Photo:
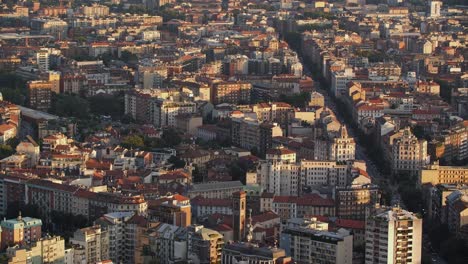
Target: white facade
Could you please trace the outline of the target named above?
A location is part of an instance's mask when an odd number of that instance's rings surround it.
[[[335,97],[339,97],[342,93],[346,93],[347,87],[347,83],[355,77],[355,75],[352,68],[347,68],[343,71],[332,72],[331,79],[331,90],[333,94]]]
[[[399,208],[382,208],[382,210],[375,215],[367,219],[366,224],[366,239],[365,264],[382,264],[405,263],[412,263],[417,264],[421,263],[422,227],[422,220],[412,213]]]
[[[353,236],[346,230],[341,229],[336,233],[326,231],[326,224],[319,222],[313,219],[294,219],[288,220],[286,224],[282,227],[282,231],[280,237],[280,247],[285,249],[287,255],[290,255],[293,259],[299,263],[305,263],[346,264],[351,264],[353,259]]]
[[[36,53],[36,59],[39,71],[45,72],[49,71],[50,67],[49,58],[49,51],[46,49],[41,49],[40,51]]]

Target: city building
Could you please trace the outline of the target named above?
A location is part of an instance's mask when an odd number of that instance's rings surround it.
[[[225,245],[222,251],[222,255],[221,264],[246,263],[278,264],[282,264],[291,263],[292,261],[291,257],[287,256],[285,250],[281,248],[275,247],[259,247],[258,245],[247,243],[238,243],[234,242]]]
[[[408,173],[412,175],[417,175],[422,168],[426,165],[429,164],[430,158],[427,151],[427,141],[418,139],[410,130],[410,128],[405,128],[401,136],[394,139],[392,146],[392,174],[403,173]]]
[[[193,225],[188,227],[187,238],[187,253],[188,259],[193,261],[197,263],[217,263],[221,262],[222,250],[224,243],[223,236],[218,232],[204,227],[200,225]]]
[[[80,229],[74,232],[73,237],[69,239],[71,244],[80,246],[84,248],[85,254],[86,263],[96,263],[110,259],[109,250],[110,245],[109,242],[109,232],[102,229],[98,224],[94,226],[88,227]]]
[[[365,263],[383,263],[421,263],[422,237],[422,219],[412,213],[398,207],[388,208],[384,207],[369,217],[366,221]]]
[[[327,223],[321,222],[314,218],[291,218],[282,226],[282,230],[280,236],[280,248],[285,249],[287,255],[292,257],[297,263],[325,263],[329,264],[336,263],[352,263],[353,255],[353,237],[348,231],[343,229],[336,232],[329,232]]]
[[[366,172],[362,171],[358,177],[356,177],[350,185],[342,187],[335,187],[334,194],[336,205],[336,211],[337,217],[344,219],[364,220],[375,211],[374,210],[380,206],[380,201],[381,197],[379,187],[371,182],[370,178]]]
[[[187,195],[191,199],[195,197],[200,196],[204,198],[215,199],[230,199],[233,193],[241,191],[244,189],[244,185],[239,181],[228,181],[226,182],[219,182],[199,183],[193,184],[189,190]]]
[[[443,184],[457,184],[461,183],[462,184],[468,182],[468,168],[460,166],[459,167],[455,166],[442,166],[437,163],[424,167],[420,170],[419,175],[420,183],[423,184],[431,183],[432,185]]]
[[[267,150],[272,147],[272,137],[283,136],[283,132],[280,126],[276,123],[262,123],[255,119],[249,118],[240,118],[234,117],[232,119],[231,134],[231,138],[233,145],[249,150],[255,150],[256,153],[261,156],[265,156]]]
[[[166,223],[177,226],[186,227],[191,225],[192,213],[192,205],[189,198],[178,194],[173,194],[175,195],[163,197],[155,200],[150,200],[148,206],[148,215],[150,219],[161,222]]]
[[[148,229],[146,233],[145,243],[145,247],[151,254],[145,253],[143,257],[144,263],[147,263],[151,261],[159,261],[162,263],[178,263],[187,261],[187,246],[188,242],[187,237],[187,228],[177,226],[164,223],[160,223],[158,226]]]
[[[182,114],[192,114],[196,112],[196,107],[195,103],[189,102],[179,102],[161,99],[156,99],[150,106],[150,111],[154,115],[150,117],[154,126],[158,128],[163,127],[176,127],[176,116]]]
[[[468,189],[461,189],[461,188],[453,192],[446,197],[447,215],[447,224],[449,231],[458,236],[466,239],[467,238],[465,229],[466,230],[468,223]]]
[[[6,248],[6,255],[8,258],[8,263],[68,263],[65,257],[65,242],[64,238],[57,236],[47,236],[34,242],[29,245],[17,245],[10,247]]]
[[[50,70],[49,51],[49,50],[45,48],[41,48],[36,54],[36,61],[38,68],[41,72],[46,72]]]
[[[29,244],[33,242],[37,241],[41,238],[42,232],[42,221],[39,219],[28,217],[21,217],[21,212],[16,219],[3,220],[0,224],[1,230],[1,249],[5,249],[9,245],[25,244]]]
[[[251,96],[252,84],[248,82],[219,82],[213,84],[211,88],[211,102],[215,105],[223,103],[238,104],[247,104],[251,101]]]
[[[51,94],[53,86],[51,82],[45,81],[29,81],[27,85],[28,89],[29,102],[29,106],[34,109],[46,112],[50,109],[51,105]]]

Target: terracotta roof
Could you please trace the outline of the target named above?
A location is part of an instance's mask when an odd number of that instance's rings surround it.
[[[190,176],[186,173],[181,171],[170,171],[172,172],[168,172],[159,176],[159,180],[169,180],[184,179],[188,179],[189,177]]]
[[[312,195],[307,195],[297,199],[297,205],[300,206],[335,206],[335,203],[333,199],[326,198],[322,198],[320,195],[316,194],[310,194]]]
[[[220,232],[225,231],[232,231],[233,229],[229,226],[226,224],[220,224],[216,226],[213,229]]]
[[[267,150],[266,154],[269,155],[284,155],[293,154],[297,153],[293,151],[286,148],[275,148]]]
[[[91,169],[108,170],[110,170],[112,166],[111,162],[99,161],[95,159],[88,159],[90,160],[86,161],[86,168]]]
[[[345,228],[356,229],[360,229],[364,230],[365,228],[365,221],[356,220],[346,219],[336,219],[335,223],[337,228]]]
[[[279,219],[280,217],[275,213],[271,211],[267,211],[259,215],[252,216],[252,222],[253,224],[258,223],[269,221],[275,219]]]
[[[273,198],[273,202],[276,203],[296,203],[298,199],[298,197],[292,196],[276,196]]]
[[[218,199],[200,198],[196,198],[192,199],[191,203],[198,206],[205,206],[224,207],[231,207],[232,205],[232,201],[229,199]]]

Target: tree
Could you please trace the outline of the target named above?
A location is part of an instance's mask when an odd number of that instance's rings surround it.
[[[279,98],[280,101],[285,102],[293,106],[298,107],[305,107],[310,99],[310,94],[307,92],[302,92],[298,94],[289,95],[281,94]]]
[[[122,51],[120,59],[126,63],[137,63],[138,61],[138,56],[128,51]]]
[[[90,106],[91,113],[98,115],[109,115],[115,118],[120,119],[124,114],[124,100],[123,96],[119,95],[116,96],[100,94],[88,98]]]
[[[53,97],[52,103],[53,101],[51,112],[52,112],[60,116],[72,117],[83,118],[89,118],[89,109],[90,109],[88,101],[76,95],[71,95],[61,94]]]
[[[172,128],[167,128],[163,130],[163,133],[161,138],[164,143],[165,147],[173,147],[179,145],[182,141],[182,139],[179,133],[179,132]]]
[[[0,144],[0,159],[3,159],[12,155],[15,153],[14,149],[9,145],[4,144]]]
[[[5,218],[9,219],[16,218],[19,214],[20,211],[22,215],[22,217],[26,216],[36,218],[41,218],[42,216],[40,210],[38,206],[33,204],[22,204],[24,203],[18,201],[14,201],[14,202],[9,203],[7,209]]]
[[[12,73],[0,73],[0,91],[2,94],[4,100],[9,101],[15,104],[24,105],[26,101],[27,95],[26,81],[17,75]]]
[[[122,142],[122,146],[126,147],[127,148],[140,148],[144,147],[145,144],[143,139],[141,136],[137,135],[128,135]]]
[[[169,163],[173,165],[173,168],[184,168],[186,164],[185,161],[182,160],[176,156],[171,156],[168,160]]]

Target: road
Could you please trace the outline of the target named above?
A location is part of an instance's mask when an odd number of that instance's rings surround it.
[[[356,159],[365,161],[367,166],[367,172],[373,181],[375,183],[381,186],[385,184],[390,187],[391,193],[391,200],[390,205],[398,205],[403,208],[405,207],[398,192],[397,186],[391,183],[385,175],[383,175],[377,166],[369,157],[365,148],[360,145],[357,141],[357,134],[355,130],[351,124],[347,123],[341,112],[337,110],[336,102],[320,84],[317,80],[314,84],[317,91],[324,95],[325,99],[325,105],[332,110],[335,114],[337,118],[342,124],[346,124],[349,136],[355,138],[356,142]],[[313,76],[312,75],[308,68],[304,65],[304,73],[309,76]]]

